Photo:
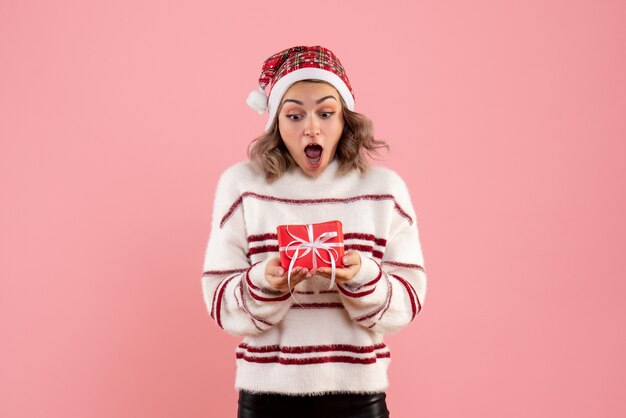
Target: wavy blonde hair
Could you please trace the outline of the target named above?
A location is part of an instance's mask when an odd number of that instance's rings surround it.
[[[338,173],[345,173],[355,169],[363,173],[368,170],[369,164],[365,154],[373,158],[374,154],[379,155],[378,148],[387,148],[388,152],[392,148],[383,140],[375,139],[373,133],[373,125],[370,119],[363,115],[348,109],[342,97],[338,93],[342,106],[342,113],[344,120],[344,128],[336,149],[335,156],[339,163]],[[265,174],[267,181],[274,181],[292,167],[298,165],[290,154],[281,137],[278,126],[279,115],[282,107],[282,102],[277,110],[276,116],[269,130],[252,141],[248,146],[248,157],[257,168]],[[308,79],[297,82],[310,82],[331,84],[320,80]]]

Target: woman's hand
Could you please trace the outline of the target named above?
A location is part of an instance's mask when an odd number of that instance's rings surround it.
[[[361,263],[360,253],[357,251],[352,250],[345,253],[343,259],[344,268],[336,268],[335,273],[335,279],[338,284],[343,284],[349,281],[357,274],[360,269]],[[317,269],[317,275],[330,279],[331,275],[331,267],[321,267]]]
[[[280,257],[277,256],[269,260],[266,265],[265,274],[265,278],[270,287],[278,292],[285,293],[290,290],[289,287],[287,277],[287,272],[281,266]],[[292,289],[302,281],[311,277],[315,274],[315,270],[308,271],[308,269],[301,267],[293,267],[290,282]]]

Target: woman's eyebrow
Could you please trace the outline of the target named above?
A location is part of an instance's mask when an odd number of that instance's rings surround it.
[[[334,96],[330,95],[328,95],[316,101],[316,104],[320,104],[321,103],[327,99],[331,98],[335,100],[336,102],[336,98]],[[305,104],[301,101],[294,99],[285,99],[283,102],[283,104],[287,102],[293,102],[300,105],[304,105]]]
[[[336,102],[336,98],[334,96],[330,95],[326,96],[316,101],[316,104],[319,104],[325,100],[331,98],[335,100]]]

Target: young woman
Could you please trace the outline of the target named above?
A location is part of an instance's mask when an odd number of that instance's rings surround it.
[[[269,112],[265,133],[249,145],[250,161],[239,162],[226,169],[218,181],[215,196],[211,232],[206,250],[202,283],[205,302],[212,317],[224,331],[244,338],[236,351],[237,370],[235,387],[239,390],[238,418],[283,417],[389,417],[385,396],[390,352],[382,337],[409,324],[420,311],[426,292],[426,277],[415,212],[404,180],[392,169],[368,166],[365,156],[388,144],[374,139],[370,120],[354,111],[354,94],[343,67],[331,50],[318,46],[297,46],[277,53],[264,61],[259,90],[250,94],[248,104],[260,113]],[[319,223],[339,219],[343,226],[345,252],[342,267],[334,268],[334,288],[329,289],[332,267],[310,269],[296,267],[290,272],[281,266],[276,230],[278,225]],[[269,98],[263,92],[269,85]]]

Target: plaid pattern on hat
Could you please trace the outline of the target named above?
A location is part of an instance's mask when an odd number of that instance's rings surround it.
[[[354,110],[354,94],[350,82],[342,65],[333,52],[326,48],[319,46],[295,46],[279,52],[271,56],[264,61],[259,81],[259,89],[251,92],[246,101],[251,108],[262,114],[267,110],[269,114],[266,130],[270,128],[276,116],[276,112],[283,95],[292,84],[302,80],[311,79],[324,81],[332,85],[342,97],[348,109]],[[269,86],[269,95],[265,96],[265,89]]]
[[[298,69],[305,68],[318,68],[335,73],[345,83],[354,98],[354,93],[344,69],[340,62],[333,52],[326,48],[319,46],[308,47],[304,46],[296,46],[285,50],[271,56],[264,63],[261,75],[259,79],[259,84],[264,88],[270,84],[274,85],[278,80],[287,74]]]

